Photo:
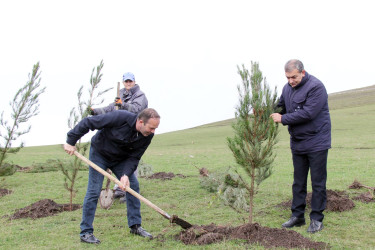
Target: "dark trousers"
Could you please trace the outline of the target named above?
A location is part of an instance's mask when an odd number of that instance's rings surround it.
[[[307,183],[308,172],[310,171],[312,187],[312,194],[310,219],[322,221],[324,217],[323,212],[326,207],[327,198],[326,191],[327,169],[327,165],[328,149],[322,151],[304,154],[293,154],[294,176],[294,180],[292,188],[293,194],[293,200],[291,209],[292,211],[292,215],[303,219],[306,205]]]
[[[104,176],[100,173],[94,169],[90,167],[89,170],[89,174],[87,190],[86,195],[84,199],[82,211],[82,220],[80,226],[81,230],[80,234],[81,236],[87,233],[93,233],[94,230],[93,225],[96,210],[98,201],[102,187]],[[109,167],[119,180],[123,175],[124,168],[126,165],[126,159],[122,162],[116,162],[110,161],[105,158],[98,153],[97,154],[96,150],[91,146],[90,151],[89,159],[105,171]],[[126,194],[127,210],[127,214],[128,226],[130,227],[133,225],[137,224],[141,225],[140,201],[135,197],[129,193]],[[130,182],[130,188],[139,193],[139,183],[134,173],[128,177]]]

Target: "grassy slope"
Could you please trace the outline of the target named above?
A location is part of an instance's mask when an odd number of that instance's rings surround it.
[[[193,224],[206,224],[213,223],[237,226],[247,219],[247,214],[238,214],[218,201],[213,194],[200,189],[198,168],[205,167],[212,171],[224,171],[230,166],[234,166],[233,158],[226,144],[226,137],[232,136],[231,119],[190,129],[157,135],[144,157],[144,161],[153,165],[154,172],[163,171],[184,174],[187,178],[176,178],[170,181],[149,180],[141,179],[141,194],[170,214],[175,214]],[[358,192],[346,188],[356,179],[369,186],[374,186],[375,170],[375,130],[373,126],[375,122],[375,86],[370,86],[363,91],[355,90],[330,96],[333,142],[329,155],[327,188],[337,190],[346,190],[352,197]],[[72,212],[67,212],[51,217],[39,219],[34,221],[27,219],[8,221],[4,218],[0,218],[0,223],[4,225],[0,230],[0,249],[14,248],[41,249],[73,249],[95,247],[80,244],[78,238],[81,210]],[[172,237],[180,231],[179,226],[170,226],[167,220],[145,205],[142,205],[143,225],[155,235],[159,235],[159,239],[148,241],[129,235],[124,214],[125,205],[115,203],[108,212],[98,208],[95,223],[95,235],[104,242],[98,248],[135,249],[163,248],[170,249],[188,249],[192,246],[185,246]],[[327,242],[336,249],[371,248],[375,245],[375,241],[373,237],[375,213],[375,205],[356,202],[356,208],[349,212],[338,213],[326,212],[325,224],[326,228],[320,233],[311,236],[305,232],[307,227],[296,228],[296,231],[314,240]],[[277,154],[273,175],[262,184],[255,200],[255,221],[265,226],[278,228],[289,217],[290,211],[274,207],[276,204],[291,198],[292,170],[291,156],[286,128],[282,126],[279,141],[276,150]],[[19,173],[5,178],[6,188],[13,190],[13,194],[0,198],[0,217],[11,214],[18,208],[22,208],[41,199],[49,198],[58,203],[68,203],[68,194],[63,188],[63,175],[59,172],[52,172],[32,174]],[[28,166],[35,162],[43,162],[50,158],[69,158],[62,150],[60,145],[53,146],[27,147],[10,160],[22,166]],[[77,187],[79,191],[74,199],[74,203],[82,203],[87,181],[87,172],[83,170]],[[233,241],[197,248],[212,249],[244,249],[242,242]]]

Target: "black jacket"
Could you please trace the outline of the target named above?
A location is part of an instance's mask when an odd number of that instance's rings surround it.
[[[282,108],[282,125],[288,125],[290,136],[290,143],[292,152],[299,154],[315,152],[328,149],[331,147],[331,123],[328,105],[328,95],[324,86],[320,80],[306,72],[305,76],[302,80],[300,84],[293,88],[287,83],[284,87],[279,101],[278,106]]]
[[[85,118],[81,121],[71,130],[67,134],[67,143],[74,146],[78,140],[90,130],[99,130],[91,139],[91,147],[93,147],[105,158],[112,161],[122,161],[126,160],[125,174],[129,176],[135,171],[142,156],[151,142],[153,134],[146,137],[137,131],[135,126],[137,117],[137,115],[124,110],[119,110],[104,114]]]

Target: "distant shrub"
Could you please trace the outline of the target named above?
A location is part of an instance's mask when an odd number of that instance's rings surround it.
[[[64,165],[66,169],[70,170],[74,169],[72,165],[58,159],[49,159],[45,161],[47,162],[39,163],[33,163],[29,171],[28,169],[27,173],[35,173],[52,172],[57,171],[61,169],[60,165],[62,164]],[[82,165],[79,170],[88,170],[87,166],[86,165]]]
[[[224,181],[224,174],[214,173],[208,173],[207,176],[203,176],[201,175],[200,179],[200,183],[201,187],[205,189],[210,192],[217,192],[219,187]]]
[[[8,163],[3,163],[3,164],[0,169],[0,176],[8,176],[12,175],[16,172],[17,168],[16,165],[15,165]]]
[[[153,169],[152,165],[148,164],[147,165],[144,161],[140,160],[137,170],[138,172],[138,176],[141,177],[147,177],[151,176],[154,172],[153,173]]]

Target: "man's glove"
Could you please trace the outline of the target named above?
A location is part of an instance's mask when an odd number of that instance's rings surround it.
[[[121,107],[122,106],[122,102],[121,98],[117,97],[116,99],[115,97],[115,106]]]

